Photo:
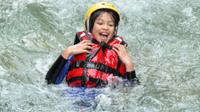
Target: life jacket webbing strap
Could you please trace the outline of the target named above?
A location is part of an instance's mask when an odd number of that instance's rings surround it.
[[[93,37],[92,36],[89,32],[83,31],[83,32],[78,34],[78,36],[80,39],[81,40],[83,39],[81,38],[87,37],[87,39],[92,41],[94,43],[98,41],[94,41]],[[87,75],[88,68],[87,67],[83,67],[84,69],[82,75],[83,77],[81,79],[81,85],[84,86],[85,85],[85,81],[88,81],[89,79],[89,77]],[[97,51],[92,54],[87,54],[86,62],[87,61],[88,61],[92,59],[92,58],[96,56],[96,55],[99,51],[100,49],[97,50]]]
[[[87,56],[88,62],[90,60],[97,55],[97,54],[100,50],[100,48],[98,49],[93,53],[91,54],[87,54]]]
[[[94,39],[92,37],[89,33],[90,32],[83,31],[86,36],[89,40],[90,40]]]
[[[104,81],[100,79],[89,77],[88,77],[90,82],[92,82],[96,83],[97,86],[102,86],[100,87],[107,85],[108,82],[106,81]],[[74,77],[68,80],[67,82],[70,83],[78,80],[82,80],[83,78],[83,76],[77,76],[79,77]]]
[[[98,63],[90,62],[82,61],[78,61],[76,62],[70,66],[70,70],[74,69],[75,68],[82,68],[95,69],[106,73],[113,74],[115,76],[122,76],[118,71],[110,67],[105,65],[106,64]]]
[[[93,38],[91,33],[84,31],[84,36],[85,36],[89,39],[87,40],[91,40],[91,42],[96,44],[100,44],[97,40]]]
[[[122,63],[118,55],[117,69],[117,71],[119,71],[121,63]]]

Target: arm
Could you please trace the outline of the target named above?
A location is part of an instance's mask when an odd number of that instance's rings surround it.
[[[124,63],[126,68],[126,72],[136,71],[135,70],[133,62],[132,64],[132,59],[128,52],[128,51],[124,45],[118,44],[114,46],[113,49],[118,55],[121,61]]]
[[[54,83],[54,85],[58,76],[59,78],[59,74],[60,72],[63,68],[66,63],[67,62],[69,61],[65,59],[61,56],[60,55],[51,67],[47,73],[45,78],[48,84]]]
[[[69,56],[83,53],[89,53],[92,48],[92,44],[90,40],[84,40],[74,45],[70,46],[64,50],[64,53],[63,51],[62,55],[64,59],[68,59],[69,57]]]
[[[61,83],[64,78],[66,75],[68,71],[70,65],[71,59],[72,61],[72,56],[78,54],[82,53],[87,52],[87,53],[91,51],[89,50],[92,49],[92,43],[90,41],[86,40],[82,41],[81,42],[74,45],[70,46],[64,50],[64,51],[57,59],[47,73],[46,78],[44,79],[46,79],[48,84],[54,83],[52,84],[57,84]]]
[[[60,69],[60,71],[57,78],[56,77],[55,84],[60,84],[61,83],[68,72],[70,65],[71,61],[73,58],[73,56],[70,56],[67,60],[67,61],[63,67],[61,71]]]
[[[128,50],[127,50],[125,45],[118,44],[114,46],[113,49],[118,55],[121,61],[125,64],[126,70],[125,76],[126,78],[127,79],[131,81],[135,81],[136,79],[136,83],[139,83],[139,81],[137,77],[136,78],[136,74],[133,62],[132,63],[132,59],[128,52]]]

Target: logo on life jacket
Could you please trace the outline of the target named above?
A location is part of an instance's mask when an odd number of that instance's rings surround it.
[[[121,44],[125,43],[122,38],[123,37],[115,37],[110,41],[108,43],[102,42],[101,43],[96,40],[95,39],[91,33],[87,32],[77,32],[75,40],[75,44],[81,41],[86,40],[91,40],[93,43],[93,48],[90,53],[85,53],[79,54],[74,56],[73,60],[71,61],[71,65],[68,73],[66,79],[70,87],[84,87],[82,86],[89,87],[94,87],[103,86],[107,84],[108,82],[108,77],[117,76],[124,78],[125,70],[125,66],[120,60],[117,54],[114,50],[112,50],[113,45],[117,44]]]

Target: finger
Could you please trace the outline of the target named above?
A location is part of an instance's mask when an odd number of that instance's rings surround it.
[[[84,53],[90,53],[92,51],[85,49],[87,50],[83,50]]]
[[[85,46],[85,49],[90,50],[94,47],[91,46]]]
[[[91,43],[91,41],[89,40],[83,40],[82,43]]]
[[[82,43],[82,46],[93,46],[93,42],[92,44],[89,40],[88,42]]]
[[[113,46],[116,48],[119,49],[121,48],[121,45],[119,44],[117,44]]]
[[[118,48],[121,49],[124,47],[123,45],[119,44],[118,43]]]
[[[123,45],[119,45],[117,46],[118,50],[122,51],[126,50],[126,46]]]
[[[119,51],[116,47],[113,47],[113,49],[118,55]]]
[[[93,45],[94,44],[89,41],[86,42],[81,45],[84,46],[91,46],[92,48]]]
[[[118,45],[114,45],[113,48],[116,48],[114,49],[119,50],[119,46]]]
[[[88,46],[93,46],[93,43],[89,42],[85,44]]]

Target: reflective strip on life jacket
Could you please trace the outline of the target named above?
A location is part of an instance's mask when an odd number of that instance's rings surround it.
[[[70,66],[70,69],[81,68],[95,69],[106,73],[113,74],[115,76],[122,76],[121,73],[110,67],[105,65],[106,64],[98,63],[90,62],[82,61],[78,61],[74,63]]]

